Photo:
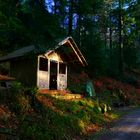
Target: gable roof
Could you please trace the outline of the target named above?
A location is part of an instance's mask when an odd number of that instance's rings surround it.
[[[51,51],[47,48],[41,50],[40,48],[33,45],[25,47],[24,47],[13,52],[8,54],[8,55],[0,57],[0,62],[9,61],[13,59],[27,55],[32,52],[33,53],[35,54],[40,53],[47,53],[45,52],[51,53],[53,51],[60,51],[65,55],[66,55],[67,58],[69,58],[69,61],[77,61],[77,62],[79,61],[82,66],[86,66],[87,64],[86,60],[85,59],[75,42],[72,37],[68,37],[62,40],[57,43],[56,44],[55,46]]]

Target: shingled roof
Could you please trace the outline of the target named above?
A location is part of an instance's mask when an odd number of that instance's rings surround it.
[[[56,45],[53,45],[55,46],[51,49],[52,51],[55,50],[59,50],[63,51],[64,54],[67,55],[67,58],[70,58],[72,62],[74,58],[75,59],[77,60],[75,61],[79,61],[84,67],[85,65],[86,67],[87,63],[84,57],[78,47],[74,41],[72,37],[68,37],[64,39],[63,38],[60,42],[56,41]],[[40,53],[52,52],[47,48],[49,47],[45,48],[37,47],[38,46],[30,45],[32,46],[28,46],[17,50],[13,52],[8,54],[8,55],[0,57],[0,62],[9,61],[13,59],[27,55],[31,53],[31,52],[35,54],[39,53],[42,54]],[[71,56],[69,56],[70,54],[68,50],[68,49],[71,50]]]

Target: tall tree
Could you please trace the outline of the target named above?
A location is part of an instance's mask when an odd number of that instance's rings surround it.
[[[69,16],[68,29],[68,35],[72,35],[73,21],[74,7],[74,0],[70,0],[69,3]]]
[[[122,0],[119,0],[118,3],[119,7],[118,8],[119,12],[118,10],[119,13],[118,18],[118,22],[119,36],[119,70],[120,74],[123,73],[124,69],[124,65],[123,52],[123,11],[122,7],[123,5]]]

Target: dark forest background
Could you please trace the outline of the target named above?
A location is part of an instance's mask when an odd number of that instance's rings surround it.
[[[8,53],[16,49],[33,44],[40,47],[49,46],[48,44],[53,41],[67,36],[72,36],[78,45],[87,60],[88,64],[88,72],[94,75],[118,75],[122,74],[126,71],[132,69],[139,69],[140,65],[140,1],[136,0],[45,0],[0,0],[0,51],[1,55]]]

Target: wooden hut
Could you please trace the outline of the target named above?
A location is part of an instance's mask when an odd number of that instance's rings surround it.
[[[26,86],[36,86],[41,89],[53,89],[62,90],[67,88],[67,76],[69,71],[68,70],[69,65],[75,65],[80,67],[84,67],[88,64],[87,63],[84,57],[81,52],[78,48],[75,42],[72,37],[68,37],[58,42],[52,49],[48,49],[46,48],[41,50],[39,47],[34,46],[30,46],[19,49],[7,55],[0,58],[0,62],[10,61],[10,76],[15,77],[17,81],[23,82],[22,83]]]

